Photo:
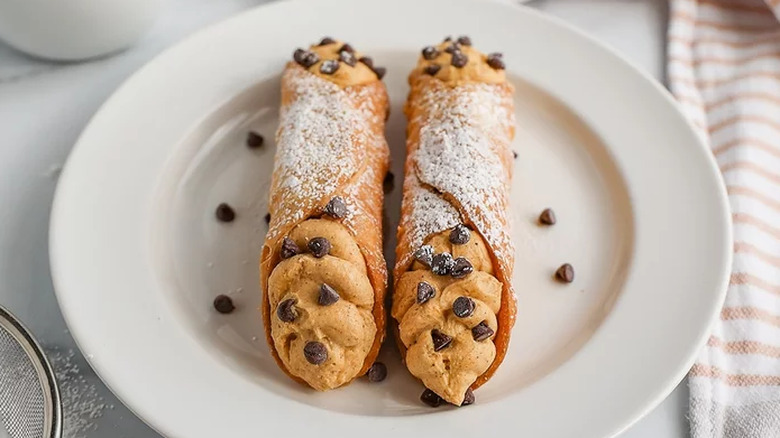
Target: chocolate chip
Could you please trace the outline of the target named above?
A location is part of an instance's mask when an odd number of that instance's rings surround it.
[[[516,159],[518,158],[518,153],[516,151],[512,151],[513,154],[513,158]]]
[[[320,72],[324,74],[330,75],[335,73],[339,68],[340,64],[339,64],[338,60],[325,60],[320,66]]]
[[[490,67],[494,69],[501,70],[505,69],[505,64],[503,60],[503,55],[500,53],[492,53],[487,56],[487,63]]]
[[[249,132],[247,136],[246,143],[247,147],[251,149],[256,149],[262,147],[264,143],[264,137],[256,132]]]
[[[300,253],[300,249],[297,245],[294,240],[290,239],[289,237],[285,237],[282,242],[280,254],[283,259],[287,259],[292,257]]]
[[[375,362],[370,368],[367,373],[368,378],[369,382],[373,383],[377,383],[383,381],[387,376],[387,368],[385,364],[381,362]]]
[[[332,44],[336,42],[333,38],[325,36],[321,41],[320,40],[319,46],[322,46]]]
[[[220,313],[224,314],[228,314],[234,311],[235,307],[233,302],[231,298],[227,295],[221,294],[216,297],[213,302],[214,308]]]
[[[470,388],[466,390],[463,402],[461,403],[461,407],[470,405],[474,403],[475,401],[475,396],[471,388]]]
[[[383,189],[385,194],[386,194],[392,191],[394,187],[394,176],[393,172],[387,172],[384,179],[383,184]]]
[[[341,51],[339,55],[339,60],[352,67],[356,66],[357,60],[352,52],[345,51]]]
[[[472,335],[474,340],[480,342],[478,341],[483,341],[489,339],[492,335],[493,337],[494,331],[487,325],[487,321],[482,321],[476,326],[472,328]]]
[[[444,42],[448,42],[452,41],[452,37],[451,36],[447,36],[443,41]]]
[[[348,211],[345,203],[342,197],[338,196],[332,198],[325,207],[324,213],[334,218],[339,219],[346,217]]]
[[[546,208],[539,216],[539,222],[545,225],[554,225],[557,221],[554,211],[550,208]]]
[[[320,288],[320,291],[318,299],[318,304],[322,306],[329,306],[339,301],[340,297],[336,290],[327,284],[323,283]]]
[[[467,55],[466,55],[461,52],[454,52],[452,55],[451,64],[456,67],[458,68],[462,68],[463,67],[468,63],[468,59]]]
[[[441,253],[433,256],[431,264],[431,268],[433,273],[439,275],[449,275],[454,265],[454,261],[450,253]]]
[[[307,51],[301,48],[297,48],[294,52],[293,57],[294,61],[299,64],[303,64],[303,58]]]
[[[373,68],[373,59],[367,56],[362,56],[364,57],[359,58],[359,62],[361,62],[370,68]]]
[[[448,335],[443,333],[436,329],[432,329],[431,333],[434,349],[437,352],[449,346],[453,339]]]
[[[325,362],[328,358],[328,352],[326,348],[322,343],[314,341],[308,341],[304,348],[304,355],[308,362],[314,365],[320,365]]]
[[[416,302],[419,304],[423,304],[428,301],[435,296],[436,293],[434,288],[429,283],[425,282],[420,282],[417,286],[417,295]]]
[[[350,44],[346,43],[339,49],[339,53],[343,52],[354,53],[355,51],[355,50]]]
[[[453,228],[449,236],[449,241],[454,244],[460,244],[460,245],[468,243],[470,239],[470,231],[467,226],[463,224],[459,224]]]
[[[313,256],[317,258],[322,258],[330,252],[331,246],[330,242],[326,238],[322,237],[315,237],[309,241],[307,245]]]
[[[453,278],[462,278],[473,272],[474,269],[472,264],[465,258],[459,257],[454,260],[453,266],[451,270],[451,274]]]
[[[269,225],[271,218],[271,217],[270,213],[267,213],[264,218],[264,219],[267,225],[268,223]]]
[[[431,60],[435,58],[439,55],[439,52],[435,47],[431,46],[426,46],[426,47],[422,49],[422,55],[425,60]]]
[[[295,309],[296,300],[291,298],[284,300],[278,304],[276,311],[277,317],[282,321],[288,323],[293,322],[297,318],[298,314],[296,307]]]
[[[299,55],[299,61],[297,58],[296,60],[299,64],[305,68],[308,68],[315,64],[319,61],[319,57],[316,53],[309,51],[305,51]],[[295,57],[297,55],[297,51],[296,53]]]
[[[426,66],[424,70],[425,73],[429,75],[434,76],[441,70],[441,65],[437,64],[431,64],[427,66]]]
[[[457,40],[458,43],[465,46],[471,46],[472,44],[470,37],[463,35],[465,36],[460,36]]]
[[[573,282],[574,278],[574,270],[571,264],[565,263],[558,268],[554,276],[560,281],[564,282],[569,283]]]
[[[453,54],[460,51],[460,45],[456,42],[454,43],[453,43],[447,47],[444,50],[446,53]]]
[[[232,222],[235,218],[236,215],[234,210],[226,203],[222,203],[218,205],[215,213],[218,220],[222,222]]]
[[[380,80],[385,76],[387,69],[384,67],[373,67],[372,69],[373,71],[377,76]]]
[[[415,251],[413,255],[416,260],[421,263],[427,267],[431,267],[433,256],[433,249],[431,245],[422,245],[419,249]]]
[[[431,390],[426,388],[420,397],[420,400],[426,404],[432,407],[438,407],[443,403],[443,399]]]
[[[473,300],[469,297],[461,296],[456,299],[453,303],[452,308],[453,312],[456,316],[460,318],[464,318],[472,315],[475,309],[475,304]]]

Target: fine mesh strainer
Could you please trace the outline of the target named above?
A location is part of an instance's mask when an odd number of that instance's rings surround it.
[[[0,305],[0,438],[61,438],[62,411],[59,393],[52,369],[38,344],[16,318]]]

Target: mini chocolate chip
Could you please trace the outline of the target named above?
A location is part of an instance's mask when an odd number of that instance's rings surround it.
[[[565,263],[558,268],[554,276],[560,281],[564,282],[569,283],[573,282],[574,278],[574,270],[571,264]]]
[[[431,268],[433,273],[442,276],[450,274],[454,265],[454,261],[450,253],[445,252],[433,256],[431,264]]]
[[[268,223],[269,225],[271,218],[271,217],[270,213],[267,213],[264,218],[264,219],[267,225]]]
[[[464,399],[460,406],[462,406],[461,407],[470,405],[474,403],[475,401],[475,396],[471,388],[468,388],[465,393]]]
[[[460,51],[460,45],[456,42],[454,43],[453,43],[447,47],[444,50],[446,53],[453,54]]]
[[[307,51],[301,48],[297,48],[294,52],[293,57],[294,61],[299,64],[303,64],[303,58]]]
[[[352,67],[356,66],[357,60],[352,52],[345,51],[341,51],[339,55],[339,60]]]
[[[439,52],[435,47],[431,46],[426,46],[426,47],[422,49],[422,55],[425,60],[431,60],[435,58],[439,55]]]
[[[435,296],[436,293],[434,288],[429,283],[425,282],[420,282],[417,286],[417,295],[416,302],[419,304],[423,304],[428,301]]]
[[[452,55],[451,64],[456,67],[458,68],[462,68],[463,67],[468,63],[468,59],[467,55],[466,55],[461,52],[454,52]]]
[[[460,244],[460,245],[468,243],[470,239],[470,231],[467,226],[463,224],[459,224],[453,228],[449,236],[449,241],[454,244]]]
[[[415,251],[413,255],[416,260],[429,268],[431,266],[433,258],[433,247],[430,245],[422,245],[419,249]]]
[[[393,172],[387,172],[384,179],[383,184],[383,189],[385,194],[386,194],[392,191],[394,187],[394,176]]]
[[[278,305],[276,310],[276,314],[279,319],[284,322],[288,323],[292,322],[297,318],[298,314],[297,310],[295,305],[297,301],[295,299],[292,298],[281,301]]]
[[[380,80],[385,76],[387,69],[384,67],[373,67],[372,69],[377,76]]]
[[[503,55],[500,53],[492,53],[487,56],[487,63],[490,67],[494,69],[501,70],[505,69],[505,64],[503,60]]]
[[[550,208],[546,208],[539,217],[539,223],[546,225],[554,225],[557,221],[554,211]]]
[[[290,239],[289,237],[285,237],[282,242],[280,254],[283,259],[287,259],[292,257],[300,253],[300,249],[297,245],[294,240]]]
[[[465,258],[459,257],[454,260],[453,266],[451,270],[451,274],[453,278],[462,278],[473,272],[474,269],[472,264]]]
[[[513,158],[516,159],[518,158],[518,153],[516,151],[512,151],[513,154]]]
[[[342,197],[336,196],[330,200],[326,206],[325,205],[324,213],[334,218],[339,219],[345,218],[348,212],[347,207]]]
[[[315,258],[322,258],[330,252],[331,246],[330,242],[326,238],[322,237],[315,237],[308,242],[307,246],[310,251]]]
[[[227,295],[221,294],[216,297],[213,302],[214,308],[220,313],[224,314],[228,314],[234,311],[235,307],[233,302],[231,298]]]
[[[336,42],[337,41],[330,37],[325,36],[321,41],[320,40],[319,46],[322,46],[332,44]]]
[[[222,203],[218,205],[215,213],[218,220],[222,222],[231,222],[235,219],[236,215],[234,210],[226,203]]]
[[[377,383],[383,381],[387,376],[387,368],[385,364],[381,362],[375,362],[370,368],[367,373],[368,378],[369,382],[373,383]]]
[[[425,73],[429,75],[434,76],[440,71],[441,67],[441,65],[437,64],[431,64],[427,66],[426,66],[424,70]]]
[[[330,75],[335,73],[339,68],[340,65],[338,60],[324,60],[320,67],[320,72],[324,74]]]
[[[354,53],[355,51],[355,50],[350,44],[346,43],[339,49],[339,53],[343,52]]]
[[[340,297],[336,290],[327,284],[323,283],[320,288],[320,291],[318,299],[318,304],[322,306],[329,306],[339,301]]]
[[[469,297],[461,296],[456,299],[453,303],[452,308],[453,312],[456,316],[460,318],[464,318],[470,316],[474,312],[475,308],[475,304],[473,300]]]
[[[309,341],[305,346],[303,351],[306,359],[310,363],[314,365],[320,365],[325,362],[328,358],[328,352],[326,348],[322,343],[315,341]]]
[[[465,36],[460,36],[457,40],[458,43],[465,46],[471,46],[472,44],[472,42],[469,36],[467,36],[463,35]]]
[[[494,331],[487,325],[487,321],[482,321],[476,326],[472,328],[472,335],[474,340],[480,342],[478,341],[483,341],[489,339],[492,335],[493,337]]]
[[[420,397],[420,400],[426,404],[432,407],[438,407],[442,404],[443,400],[442,398],[431,390],[426,388]]]
[[[257,133],[252,131],[248,133],[246,140],[246,145],[251,149],[256,149],[262,147],[264,143],[264,137]]]
[[[359,62],[361,62],[370,68],[373,68],[373,59],[367,56],[362,56],[364,57],[359,58]]]
[[[304,51],[304,53],[300,55],[300,61],[297,62],[305,68],[309,68],[315,64],[319,61],[319,57],[316,53],[309,51]]]
[[[447,36],[443,41],[444,42],[448,42],[452,41],[452,37],[451,36]]]
[[[438,352],[450,345],[453,339],[448,335],[443,333],[436,329],[432,329],[431,333],[434,349],[434,351]]]

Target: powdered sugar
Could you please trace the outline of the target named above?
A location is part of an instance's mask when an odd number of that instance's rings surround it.
[[[413,206],[409,217],[405,219],[405,226],[410,234],[410,241],[413,249],[420,248],[428,236],[453,227],[461,222],[460,216],[457,210],[447,201],[427,188],[421,185],[415,174],[411,174],[406,177],[404,190],[408,195],[407,201]],[[401,260],[401,264],[406,264],[409,260]],[[412,257],[412,253],[405,256]]]

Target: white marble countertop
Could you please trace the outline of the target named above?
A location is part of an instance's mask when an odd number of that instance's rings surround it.
[[[23,320],[32,329],[52,358],[66,394],[66,438],[117,437],[159,437],[119,402],[101,383],[80,355],[62,320],[52,288],[49,270],[47,241],[50,206],[59,171],[78,135],[99,106],[126,77],[165,48],[198,28],[259,4],[264,0],[169,0],[164,13],[150,33],[133,48],[113,57],[77,64],[56,64],[30,59],[0,44],[0,130],[3,138],[0,150],[0,302]],[[535,0],[528,5],[564,19],[609,45],[663,82],[664,42],[667,18],[667,2],[663,0]],[[688,437],[687,410],[687,386],[683,383],[660,405],[620,438]]]

